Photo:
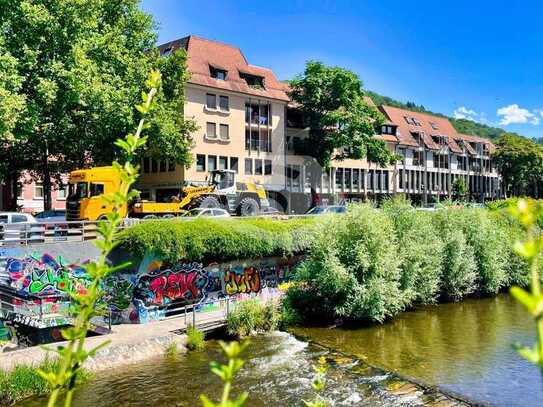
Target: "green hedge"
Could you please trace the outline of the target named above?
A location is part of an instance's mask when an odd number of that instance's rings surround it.
[[[314,241],[308,252],[308,258],[299,266],[295,283],[287,291],[284,306],[288,314],[297,314],[297,319],[308,322],[332,321],[336,319],[382,321],[417,303],[431,303],[440,300],[459,300],[469,294],[492,295],[513,284],[524,285],[528,283],[526,264],[513,253],[511,248],[522,232],[519,224],[504,211],[490,211],[485,209],[449,207],[432,212],[414,210],[405,199],[394,199],[379,209],[366,205],[351,206],[347,215],[328,219],[314,229]]]
[[[305,218],[286,220],[277,220],[261,218],[236,219],[216,219],[202,218],[197,220],[148,221],[132,227],[120,233],[119,238],[119,249],[141,258],[148,252],[153,252],[160,256],[166,261],[175,262],[184,260],[199,261],[223,261],[264,257],[271,256],[285,256],[301,252],[308,248],[311,241],[311,232],[314,228],[315,220],[311,218]]]

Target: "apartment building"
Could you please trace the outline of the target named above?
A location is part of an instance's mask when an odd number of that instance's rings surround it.
[[[285,90],[285,85],[278,80],[271,70],[250,64],[239,48],[194,36],[190,36],[159,46],[161,54],[166,55],[178,49],[186,49],[190,78],[186,85],[184,115],[197,123],[199,129],[192,135],[195,145],[193,151],[193,163],[189,168],[151,160],[144,160],[139,186],[149,198],[163,200],[177,194],[183,183],[204,183],[209,171],[216,169],[230,169],[236,171],[239,180],[252,181],[261,184],[269,191],[284,190],[285,120],[286,107],[289,100]]]
[[[359,201],[369,199],[374,200],[398,193],[406,194],[412,201],[420,203],[429,203],[452,197],[454,181],[458,178],[463,178],[468,191],[468,198],[475,200],[494,199],[500,196],[500,178],[490,159],[490,155],[494,149],[493,144],[487,139],[458,133],[446,118],[428,114],[415,112],[389,106],[379,106],[386,120],[376,137],[385,141],[389,149],[402,158],[396,164],[383,168],[365,160],[350,160],[334,161],[330,169],[323,172],[317,191],[326,202]],[[303,129],[295,112],[287,116],[287,162],[286,185],[288,191],[306,194],[310,192],[309,179],[307,175],[307,159],[296,155],[296,142],[307,135],[307,130]],[[371,100],[366,101],[373,104]]]

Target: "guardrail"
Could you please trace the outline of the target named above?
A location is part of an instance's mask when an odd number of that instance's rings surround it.
[[[85,241],[97,239],[99,236],[97,231],[99,222],[95,221],[64,221],[58,222],[0,224],[0,246],[9,246],[26,245],[42,243],[55,243],[64,242]],[[133,218],[125,218],[120,225],[118,230],[122,230],[143,222],[156,221],[190,221],[195,219],[190,217],[176,217],[172,218],[143,219]],[[313,215],[262,215],[250,217],[239,217],[235,216],[222,218],[218,217],[212,219],[229,220],[234,220],[256,218],[270,218],[284,220],[307,217]]]

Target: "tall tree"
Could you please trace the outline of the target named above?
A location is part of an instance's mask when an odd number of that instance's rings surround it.
[[[527,194],[539,195],[537,188],[538,184],[543,178],[543,152],[542,147],[531,140],[521,136],[506,133],[499,137],[496,143],[496,150],[493,155],[493,159],[503,179],[504,188],[506,192],[514,195]]]
[[[185,56],[182,50],[162,60],[155,48],[156,36],[152,17],[140,10],[138,0],[4,0],[0,4],[0,43],[14,60],[16,74],[23,80],[14,94],[25,101],[25,112],[16,119],[12,132],[15,138],[26,141],[23,151],[16,151],[25,159],[16,163],[18,172],[26,168],[44,182],[44,193],[50,197],[50,179],[73,168],[111,162],[115,155],[114,140],[134,127],[136,115],[133,107],[140,98],[140,87],[150,69],[167,65],[168,71],[159,97],[163,104],[157,111],[161,117],[161,123],[153,125],[151,149],[145,153],[152,155],[160,151],[160,157],[169,159],[181,164],[187,164],[191,158],[188,153],[191,143],[189,134],[195,124],[182,118],[182,92],[167,90],[174,81],[181,80],[176,86],[182,86],[186,75]],[[156,149],[162,139],[166,140],[168,148]],[[50,205],[50,198],[44,202]]]
[[[339,67],[329,67],[317,61],[311,61],[306,64],[305,71],[290,82],[289,96],[302,112],[305,123],[309,129],[309,134],[302,145],[303,154],[312,158],[309,173],[309,177],[311,181],[312,205],[315,205],[316,189],[321,172],[319,167],[329,169],[332,160],[342,160],[347,158],[358,159],[365,158],[382,166],[386,166],[393,161],[394,156],[389,150],[384,141],[375,138],[376,130],[382,125],[383,117],[372,105],[365,102],[361,79],[354,73]]]

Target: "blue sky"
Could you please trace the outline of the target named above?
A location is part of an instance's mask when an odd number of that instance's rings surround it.
[[[270,1],[160,0],[142,0],[142,8],[154,16],[159,25],[159,40],[164,42],[191,34],[240,46],[250,63],[271,68],[280,79],[288,79],[303,71],[305,62],[312,59],[348,68],[359,74],[367,88],[403,101],[413,101],[429,109],[447,114],[467,117],[532,137],[543,137],[543,26],[540,22],[543,12],[543,2],[534,0],[520,1],[511,0],[401,1],[386,0],[332,1],[274,0]]]

